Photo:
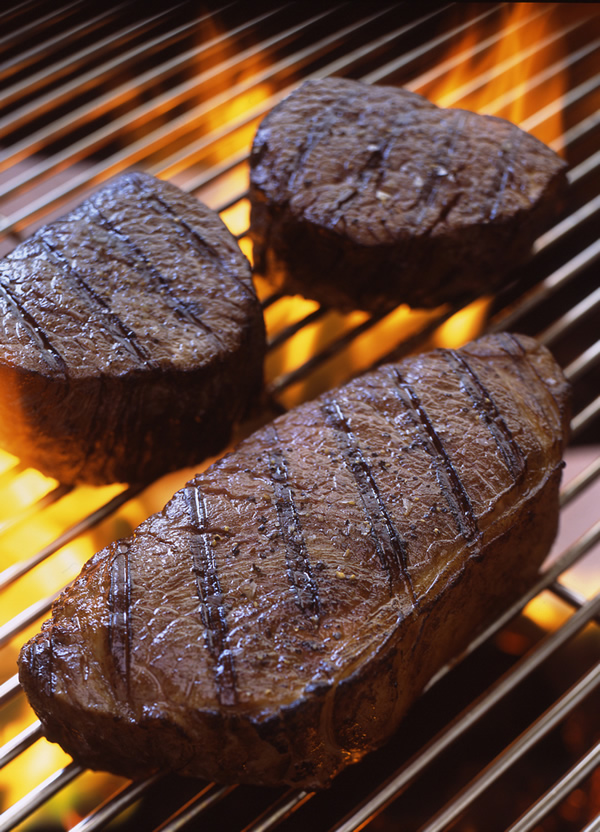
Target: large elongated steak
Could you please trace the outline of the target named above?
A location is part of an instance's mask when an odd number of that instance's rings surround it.
[[[565,164],[550,148],[506,120],[461,110],[440,108],[421,96],[399,88],[369,85],[339,77],[306,82],[267,114],[258,129],[251,152],[251,230],[256,270],[290,293],[300,293],[327,305],[381,312],[402,303],[429,308],[465,296],[486,294],[502,283],[508,272],[527,256],[536,237],[558,213],[566,183]]]
[[[339,770],[388,738],[433,673],[464,649],[470,638],[533,581],[556,533],[561,456],[567,430],[567,384],[549,352],[530,339],[506,334],[483,338],[457,351],[441,350],[380,368],[275,420],[176,493],[164,510],[145,521],[131,538],[117,542],[95,555],[55,604],[52,618],[21,651],[20,680],[48,736],[86,765],[138,777],[160,768],[226,781],[323,786]]]
[[[109,183],[68,215],[40,229],[0,263],[0,443],[25,462],[64,482],[146,481],[220,451],[227,442],[231,429],[261,385],[265,325],[252,283],[249,263],[218,215],[175,186],[143,173],[129,173]]]

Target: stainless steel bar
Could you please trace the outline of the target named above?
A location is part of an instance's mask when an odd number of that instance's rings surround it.
[[[503,697],[513,690],[537,667],[578,632],[600,612],[600,596],[573,614],[561,628],[543,638],[541,642],[518,660],[514,666],[466,708],[387,781],[377,789],[351,813],[333,828],[330,832],[355,832],[380,813],[444,751],[494,707]]]
[[[583,595],[571,589],[564,584],[558,581],[554,581],[548,588],[554,595],[570,605],[575,609],[582,607],[586,600]],[[599,622],[599,618],[597,615],[595,621]]]
[[[597,128],[600,121],[600,113],[596,112],[566,130],[563,136],[549,142],[549,146],[556,152],[562,152],[564,148],[569,146],[584,138],[586,134],[590,134]],[[596,160],[595,167],[599,166]]]
[[[94,527],[124,504],[139,494],[144,489],[142,485],[128,487],[66,530],[53,541],[33,555],[5,569],[0,575],[0,590],[9,585],[72,540]]]
[[[46,67],[27,77],[25,87],[22,81],[3,91],[2,102],[4,106],[20,98],[26,92],[32,92],[39,85],[45,85],[51,81],[59,78],[76,65],[83,55],[87,54],[88,48],[79,52],[70,54],[54,67],[52,71]],[[48,41],[33,48],[25,53],[21,53],[18,58],[18,65],[23,65],[32,59],[45,52],[56,50],[62,43],[71,44],[76,34],[83,31],[88,32],[98,28],[104,22],[125,6],[124,2],[104,10],[95,17],[53,36]]]
[[[590,425],[600,414],[600,395],[572,419],[571,424],[571,436],[574,439]]]
[[[196,96],[201,85],[224,71],[243,64],[244,60],[260,53],[261,49],[269,48],[263,41],[259,46],[254,46],[228,58],[209,70],[179,84],[130,110],[122,115],[112,118],[109,123],[95,130],[64,149],[43,160],[4,184],[0,190],[0,198],[3,199],[47,176],[58,169],[88,156],[120,132],[143,120],[145,121],[162,112],[167,112],[182,101]],[[268,15],[263,13],[249,23],[241,25],[227,35],[218,36],[187,53],[184,60],[198,59],[199,55],[225,40],[242,32],[250,25],[265,19]],[[176,121],[179,128],[184,127],[200,114],[208,113],[218,104],[210,104],[218,98],[220,104],[231,94],[228,90],[179,117]],[[172,122],[157,129],[135,145],[143,147],[143,142],[147,140],[149,147],[164,143],[167,136],[177,134]],[[153,67],[141,79],[143,83],[160,79],[164,73],[186,63],[179,55],[167,62],[166,66]],[[111,90],[101,103],[106,105],[107,101],[118,102],[121,92],[131,95],[131,84],[125,84],[116,92]],[[270,39],[270,45],[277,43],[285,34],[278,33]],[[81,107],[74,115],[79,118],[82,111]],[[254,83],[254,78],[245,85],[249,87]],[[136,160],[133,156],[130,163]]]
[[[516,602],[507,609],[487,628],[471,642],[467,652],[472,652],[478,647],[498,632],[528,604],[534,598],[548,588],[558,579],[561,574],[571,567],[588,553],[600,540],[600,518],[572,544],[542,573],[540,579]]]
[[[600,476],[600,456],[599,456],[575,477],[561,490],[560,501],[561,509],[568,505],[570,502],[576,498]]]
[[[576,324],[580,324],[582,319],[600,305],[600,287],[567,311],[564,315],[557,319],[548,327],[536,336],[537,340],[548,347],[556,340],[563,335]],[[588,367],[591,357],[584,352],[579,358],[565,369],[565,374],[572,381]]]
[[[574,382],[578,380],[592,366],[600,360],[600,340],[587,349],[576,359],[569,364],[564,370],[565,375],[569,381]]]
[[[150,40],[142,43],[83,73],[45,94],[37,97],[33,106],[29,103],[11,112],[0,120],[0,135],[22,126],[43,113],[58,108],[83,89],[89,89],[93,83],[106,82],[111,71],[119,72],[133,59],[146,53],[151,54],[156,47],[164,44],[191,29],[195,23],[188,23],[170,31],[164,32]],[[42,147],[61,136],[66,129],[71,129],[103,112],[102,102],[109,101],[119,102],[121,93],[127,92],[132,96],[139,87],[139,76],[134,87],[127,81],[100,99],[86,104],[69,112],[65,117],[53,119],[52,124],[30,133],[23,140],[4,149],[0,156],[0,171],[25,158],[30,157]],[[163,11],[106,38],[101,43],[101,48],[111,45],[116,37],[126,33],[131,36],[163,18],[169,12]],[[23,83],[23,92],[28,91],[28,78]]]
[[[21,689],[17,674],[15,674],[3,683],[0,686],[0,707],[2,707],[14,699],[19,693]]]
[[[243,832],[266,832],[273,829],[284,821],[315,795],[314,792],[309,792],[305,790],[293,790],[287,792],[271,804],[271,806],[258,818],[244,829]]]
[[[340,39],[350,35],[357,28],[355,24],[339,29],[286,60],[282,66],[297,64],[301,61],[305,60],[316,52],[336,43]],[[265,114],[298,86],[295,81],[255,106],[248,114],[243,114],[234,121],[236,127],[240,127]],[[181,164],[218,139],[210,136],[198,140],[190,149],[186,148],[164,162],[164,166],[158,169],[163,176],[171,175],[173,169],[180,169]],[[364,52],[364,48],[345,53],[342,58],[338,59],[314,72],[304,73],[303,81],[334,75],[349,66]],[[409,24],[393,30],[369,44],[370,48],[377,49],[389,42],[398,38],[412,28],[434,17],[439,10]],[[377,14],[363,19],[362,26],[387,13],[392,7],[388,6],[378,10]],[[200,186],[195,184],[194,189]]]
[[[512,328],[517,320],[532,309],[539,303],[551,296],[558,288],[563,286],[575,278],[584,270],[600,259],[600,239],[591,244],[525,294],[521,295],[513,305],[495,315],[488,324],[487,331],[496,332]]]
[[[600,815],[593,820],[580,831],[582,832],[600,832]]]
[[[58,590],[50,595],[33,603],[0,627],[0,647],[4,646],[24,629],[32,624],[39,618],[49,612],[53,603],[62,590]]]
[[[10,741],[0,748],[0,769],[22,753],[34,743],[43,736],[41,725],[40,721],[35,721],[18,735]]]
[[[55,120],[51,128],[45,126],[0,154],[0,170],[7,168],[23,157],[28,157],[67,132],[97,117],[109,109],[137,96],[153,84],[162,82],[189,61],[197,59],[201,54],[265,21],[276,10],[258,16],[225,33],[168,60],[137,75],[135,85],[125,81],[98,98],[70,111],[65,117]],[[124,62],[145,53],[151,53],[153,47],[188,31],[212,16],[208,12],[193,22],[179,27],[175,30],[120,55],[90,73],[92,79],[114,69],[119,70]],[[71,147],[66,150],[63,157],[51,157],[55,161],[46,160],[33,169],[5,184],[0,192],[0,197],[5,197],[48,174],[60,163],[62,158],[69,159],[77,155]],[[124,116],[117,120],[113,119],[105,131],[108,136],[141,116],[148,118],[152,113],[152,103],[139,106],[127,114],[129,123]],[[82,84],[89,83],[90,79],[84,76],[68,83],[51,94],[50,103],[55,106],[68,99]],[[28,105],[5,119],[4,126],[11,125],[12,119],[19,125],[31,117],[31,107]],[[158,109],[167,109],[168,92],[153,102]],[[95,146],[87,135],[80,144],[89,151]]]
[[[392,75],[424,56],[431,54],[431,52],[439,47],[454,41],[471,27],[481,23],[498,11],[492,8],[485,11],[472,19],[445,31],[440,35],[389,61],[385,65],[374,70],[362,77],[365,82],[375,84],[384,82]],[[467,53],[460,53],[460,55],[442,62],[436,63],[435,67],[407,84],[407,88],[417,92],[428,82],[441,76],[465,58]],[[485,48],[500,38],[502,34],[498,33],[483,42]],[[445,6],[441,11],[445,11],[449,6]]]
[[[319,307],[303,318],[293,323],[288,325],[274,335],[268,340],[267,349],[272,350],[284,343],[295,334],[306,326],[319,321],[327,314],[327,310],[322,307]]]
[[[520,123],[520,127],[526,131],[531,132],[548,118],[558,115],[565,109],[573,105],[577,102],[589,95],[595,93],[600,85],[600,73],[592,78],[569,90],[563,97],[562,104],[556,99],[531,116],[525,119]],[[561,150],[563,146],[559,139],[553,139],[548,145],[557,151]],[[600,42],[595,42],[594,46],[596,50]]]
[[[0,815],[0,832],[8,832],[28,817],[47,800],[84,772],[83,768],[71,762],[68,766],[52,775],[31,791],[22,799]]]
[[[505,832],[528,832],[550,813],[555,808],[600,765],[600,743],[597,743],[549,790],[531,806],[529,810]]]
[[[427,824],[422,827],[418,832],[442,832],[460,815],[516,761],[521,757],[546,735],[585,698],[600,685],[600,662],[588,672],[553,705],[509,746],[478,776]]]
[[[245,147],[233,154],[225,161],[216,165],[212,165],[210,169],[197,175],[187,179],[183,187],[188,193],[194,193],[209,184],[213,182],[226,173],[230,173],[233,169],[247,160],[248,155],[248,151]],[[167,177],[167,173],[162,165],[152,166],[148,168],[150,172],[163,177]],[[236,201],[240,201],[246,194],[242,194]]]
[[[549,46],[558,43],[577,28],[585,25],[586,19],[565,25],[562,29],[555,29],[545,37],[539,39],[517,51],[477,76],[469,79],[464,84],[449,91],[437,103],[445,107],[454,107],[471,94],[507,71],[513,70],[523,62]],[[537,73],[528,77],[517,88],[513,85],[501,95],[487,103],[482,112],[492,114],[499,111],[519,98],[555,77],[566,71],[566,65],[571,66],[597,49],[597,43],[583,45],[577,50],[570,52],[566,58],[547,65]],[[537,14],[524,21],[521,26],[544,14],[544,10],[540,7]],[[471,52],[469,59],[482,52],[478,45]],[[513,26],[515,30],[521,27]],[[505,37],[505,30],[501,36]]]
[[[29,518],[37,515],[46,508],[54,504],[67,495],[73,490],[73,486],[62,485],[60,484],[49,492],[19,512],[14,514],[9,518],[0,522],[0,535],[4,534],[11,529],[24,522]],[[3,589],[2,574],[0,571],[0,589]]]
[[[188,823],[209,808],[221,801],[237,789],[237,785],[220,786],[213,783],[208,786],[186,804],[172,817],[155,829],[155,832],[176,832],[181,829]]]
[[[216,95],[166,124],[155,129],[141,139],[133,142],[124,149],[115,153],[37,199],[24,208],[13,213],[12,218],[0,222],[0,235],[16,229],[23,223],[44,215],[57,203],[89,186],[105,180],[111,175],[124,169],[164,145],[167,140],[189,131],[194,122],[258,83],[276,75],[279,70],[289,68],[290,58],[278,62],[261,71],[250,80],[239,82],[225,92]],[[154,107],[168,102],[172,105],[179,93],[189,95],[195,94],[199,85],[225,68],[240,65],[247,56],[257,54],[269,43],[276,43],[283,35],[279,34],[228,59],[216,68],[203,73],[160,96],[149,105],[143,105],[136,110],[140,113],[147,113]],[[96,146],[97,142],[116,135],[121,128],[125,129],[137,115],[135,110],[122,117],[114,120],[106,127],[100,129],[77,144],[77,148]],[[303,22],[305,27],[332,12],[328,9]],[[61,164],[74,159],[71,155],[61,157]],[[308,47],[301,52],[305,55],[312,54],[312,48]]]
[[[44,28],[54,19],[64,16],[75,10],[80,4],[76,1],[69,3],[42,16],[34,19],[28,18],[27,24],[15,32],[10,32],[0,38],[0,48],[5,49],[8,44],[23,38],[27,39],[31,33],[32,27],[39,27]],[[7,70],[12,69],[12,64],[8,63],[5,65],[0,65],[0,78],[2,78],[4,68]]]
[[[600,195],[597,195],[562,220],[539,237],[534,244],[533,251],[534,256],[550,246],[558,243],[566,236],[587,220],[600,211]],[[598,161],[600,164],[600,154],[598,154]]]
[[[69,832],[95,832],[103,828],[112,820],[117,817],[153,788],[160,783],[162,776],[157,774],[142,781],[132,782],[126,784],[72,828]]]

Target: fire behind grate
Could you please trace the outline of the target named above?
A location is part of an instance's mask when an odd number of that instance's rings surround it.
[[[360,314],[342,316],[296,298],[276,296],[257,278],[270,340],[264,405],[242,431],[386,358],[435,345],[457,345],[483,330],[512,329],[535,335],[552,348],[575,387],[573,437],[562,494],[562,532],[537,586],[476,642],[462,661],[431,684],[392,743],[345,773],[323,794],[219,786],[170,776],[135,784],[80,768],[43,739],[14,677],[17,650],[46,616],[53,598],[93,552],[130,530],[165,501],[192,472],[179,472],[142,491],[132,488],[70,489],[25,468],[7,454],[0,457],[0,539],[2,610],[0,633],[1,829],[120,829],[318,830],[390,829],[423,830],[597,830],[600,826],[600,723],[592,701],[599,679],[600,558],[599,476],[600,376],[598,240],[600,141],[598,56],[600,17],[599,4],[301,4],[230,3],[203,11],[195,4],[115,3],[101,9],[77,2],[56,5],[30,0],[1,11],[0,252],[81,200],[92,188],[122,170],[135,166],[172,180],[220,211],[247,253],[246,157],[253,133],[262,115],[305,78],[333,74],[408,87],[443,105],[464,107],[511,118],[561,152],[570,163],[570,189],[562,220],[538,240],[531,259],[495,298],[467,298],[454,308],[414,314],[402,307],[379,321]]]

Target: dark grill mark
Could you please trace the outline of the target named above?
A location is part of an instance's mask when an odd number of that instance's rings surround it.
[[[496,156],[495,161],[496,169],[495,186],[491,195],[492,199],[487,219],[491,220],[495,219],[506,190],[509,184],[514,178],[514,169],[512,163],[512,159],[517,158],[520,152],[519,145],[520,136],[515,132],[511,138],[511,143],[510,151],[501,146],[499,153]]]
[[[344,415],[338,402],[332,399],[323,405],[326,422],[340,436],[342,453],[346,464],[354,477],[380,561],[389,578],[392,594],[399,583],[403,583],[408,587],[413,603],[417,602],[408,569],[406,544],[395,527],[385,505],[372,472],[359,446],[358,440]]]
[[[525,472],[525,459],[523,453],[501,415],[490,393],[474,370],[464,357],[454,350],[444,350],[443,355],[459,378],[461,385],[479,411],[480,415],[493,437],[508,469],[516,483],[522,478]]]
[[[129,545],[124,541],[119,541],[113,545],[114,554],[110,567],[110,586],[108,603],[109,611],[109,629],[108,633],[109,645],[116,673],[116,693],[119,698],[127,699],[129,691],[130,665],[131,627],[129,612],[131,600],[131,587],[129,565]]]
[[[449,114],[450,128],[437,157],[428,170],[424,183],[419,193],[416,205],[422,203],[416,222],[418,226],[422,224],[428,210],[434,204],[440,185],[453,171],[454,161],[452,157],[457,144],[462,136],[466,117],[460,110]],[[434,220],[431,227],[426,229],[425,233],[430,234],[433,229],[449,212],[461,196],[460,192],[452,196],[452,206],[442,205],[440,213]]]
[[[230,269],[226,259],[220,256],[218,250],[195,229],[164,200],[157,194],[151,194],[147,199],[164,215],[168,216],[171,220],[177,233],[185,239],[200,256],[208,255],[214,263],[216,273],[220,274],[225,270],[230,278],[242,288],[246,294],[254,300],[254,290],[238,277],[234,269]]]
[[[212,544],[207,528],[206,501],[198,488],[189,486],[184,491],[194,532],[190,542],[193,561],[193,567],[200,604],[199,610],[204,627],[207,647],[215,663],[215,681],[218,699],[222,706],[235,706],[237,702],[236,680],[233,659],[230,651],[226,646],[228,631],[225,608]]]
[[[269,454],[269,464],[280,531],[285,547],[289,583],[295,594],[297,605],[305,612],[317,616],[321,613],[318,589],[313,577],[309,556],[289,481],[286,459],[278,447],[274,447]],[[277,445],[279,440],[275,429],[272,425],[268,434],[273,445]]]
[[[104,300],[77,271],[66,256],[48,241],[44,236],[40,235],[39,240],[47,252],[60,266],[64,274],[68,275],[87,295],[94,304],[102,308],[106,312],[102,316],[102,325],[127,353],[148,366],[154,366],[147,351],[138,342],[135,334],[114,312]]]
[[[456,521],[460,532],[467,541],[471,541],[479,536],[478,526],[468,494],[443,444],[417,394],[396,368],[392,368],[392,374],[401,398],[416,427],[423,445],[433,460],[439,485]]]
[[[41,327],[35,319],[22,305],[17,299],[12,291],[4,284],[0,283],[0,293],[23,327],[32,341],[40,351],[43,360],[54,370],[63,375],[67,375],[66,362],[62,356],[51,343],[48,333]]]
[[[132,268],[144,271],[160,286],[164,293],[165,300],[170,299],[173,304],[172,308],[175,314],[181,319],[196,326],[205,333],[213,337],[220,347],[222,347],[221,340],[211,327],[202,320],[191,307],[190,305],[176,295],[171,284],[149,260],[136,243],[125,233],[121,230],[98,209],[94,206],[100,225],[129,250],[130,255],[138,262],[132,264]]]

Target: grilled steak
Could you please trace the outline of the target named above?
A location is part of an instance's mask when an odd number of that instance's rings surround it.
[[[322,787],[339,770],[388,738],[409,706],[437,670],[464,649],[471,637],[532,583],[556,533],[562,449],[567,429],[567,385],[548,351],[524,336],[488,336],[457,351],[442,350],[382,367],[273,421],[176,493],[164,510],[145,521],[131,538],[114,543],[94,556],[55,604],[52,618],[20,653],[20,680],[48,735],[83,764],[136,777],[160,768],[226,781]]]
[[[462,297],[487,293],[499,285],[513,267],[526,258],[534,240],[559,210],[561,194],[566,184],[565,163],[540,141],[505,120],[456,109],[442,109],[418,95],[399,88],[371,86],[337,77],[306,82],[268,114],[257,131],[251,154],[251,230],[256,270],[290,293],[298,293],[335,307],[382,312],[402,303],[428,308]]]
[[[195,463],[225,446],[231,429],[261,385],[265,335],[262,314],[252,283],[249,264],[218,215],[173,185],[142,173],[131,173],[113,181],[65,217],[42,228],[0,262],[0,377],[3,393],[0,403],[0,443],[27,463],[64,482],[146,481],[170,470]]]

